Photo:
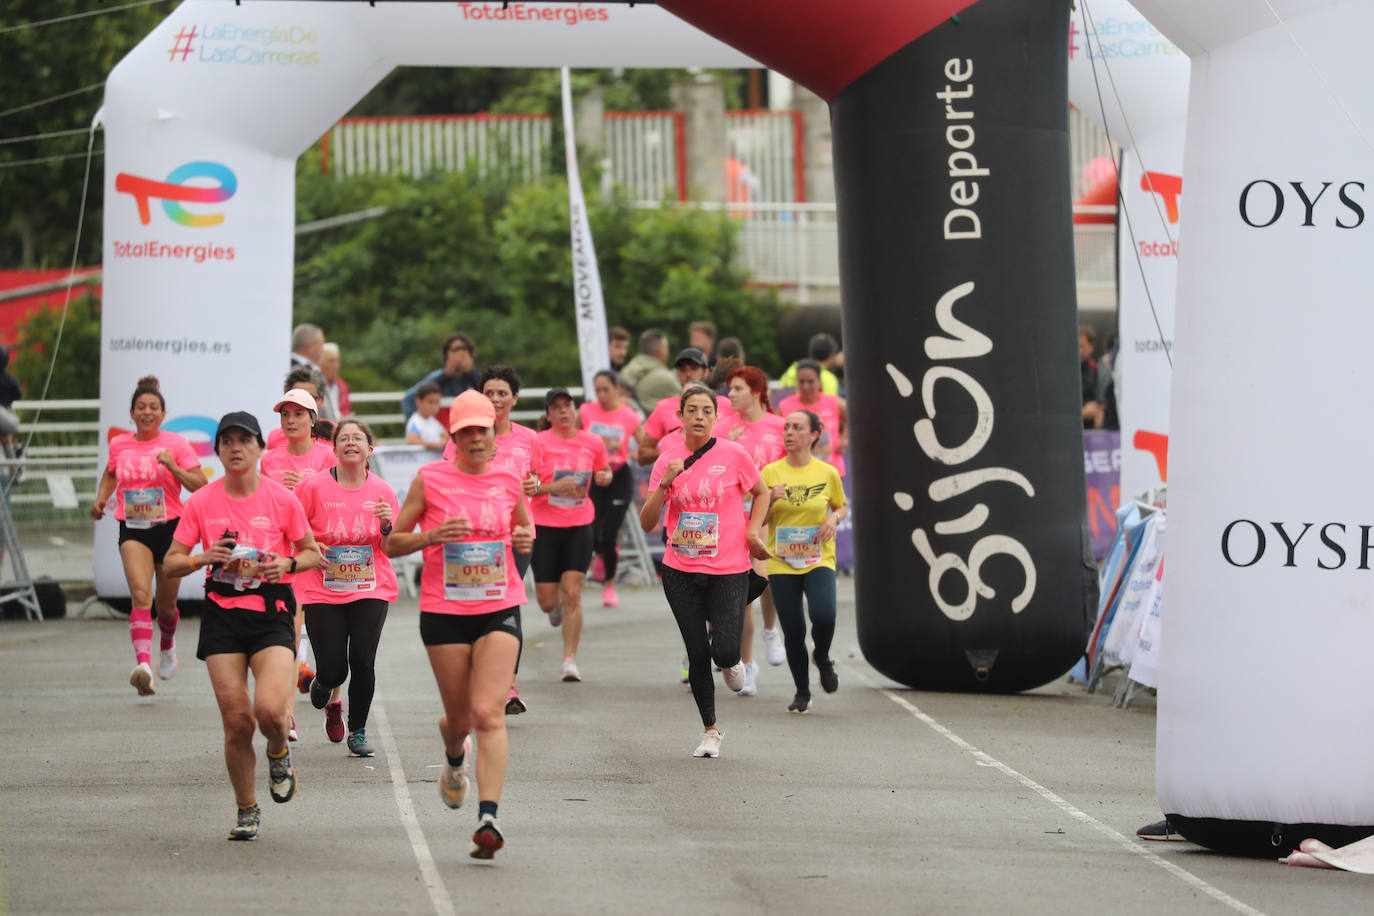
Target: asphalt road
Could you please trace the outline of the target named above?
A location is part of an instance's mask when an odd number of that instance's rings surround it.
[[[763,668],[757,697],[717,696],[725,746],[720,760],[691,758],[701,730],[693,702],[678,678],[681,644],[659,591],[624,588],[620,609],[603,610],[592,592],[577,685],[558,681],[561,641],[536,610],[526,615],[527,646],[520,680],[531,711],[509,720],[512,754],[500,815],[507,845],[490,864],[467,857],[476,803],[452,812],[437,799],[439,702],[419,638],[414,602],[393,607],[379,657],[378,696],[368,730],[379,755],[358,760],[324,738],[320,715],[302,698],[296,709],[303,737],[293,752],[301,789],[286,806],[267,801],[265,759],[259,753],[263,830],[255,843],[225,842],[235,807],[222,760],[219,720],[203,663],[194,660],[195,620],[182,627],[182,671],[152,698],[140,699],[126,683],[132,661],[125,621],[100,619],[0,623],[0,848],[4,855],[0,907],[14,913],[313,913],[962,913],[1361,912],[1370,886],[1358,876],[1224,857],[1182,843],[1138,844],[1133,830],[1159,816],[1153,793],[1154,708],[1148,695],[1128,711],[1062,682],[1020,696],[984,697],[907,691],[875,674],[856,652],[851,584],[842,580],[838,694],[819,694],[810,716],[785,714],[793,692],[785,668]]]

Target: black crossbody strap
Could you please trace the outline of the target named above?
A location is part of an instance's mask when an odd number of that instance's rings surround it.
[[[708,439],[704,444],[685,459],[683,467],[684,472],[688,470],[708,451],[714,446],[716,440],[714,437]]]

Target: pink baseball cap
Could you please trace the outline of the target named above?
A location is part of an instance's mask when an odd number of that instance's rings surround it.
[[[495,410],[490,400],[484,395],[470,388],[456,397],[449,409],[449,432],[453,433],[463,428],[476,426],[486,428],[494,427],[495,419]]]
[[[316,399],[303,389],[292,389],[284,393],[273,409],[278,413],[282,412],[284,405],[294,405],[310,411],[314,413],[318,411]]]

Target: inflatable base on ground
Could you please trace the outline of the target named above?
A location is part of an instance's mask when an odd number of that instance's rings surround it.
[[[1279,824],[1271,822],[1188,817],[1175,814],[1165,814],[1172,828],[1189,841],[1221,853],[1267,858],[1277,858],[1290,855],[1304,839],[1316,839],[1333,847],[1342,847],[1374,835],[1374,826],[1357,826],[1322,824]]]

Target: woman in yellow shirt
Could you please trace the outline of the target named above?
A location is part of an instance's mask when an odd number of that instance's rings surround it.
[[[771,493],[768,539],[774,556],[766,565],[783,635],[788,664],[795,682],[796,696],[787,711],[802,714],[809,711],[811,701],[806,644],[806,620],[803,610],[803,596],[811,619],[814,656],[822,688],[829,694],[838,690],[838,679],[829,652],[836,625],[836,583],[834,538],[837,526],[849,513],[837,468],[812,456],[812,449],[824,429],[818,415],[803,408],[786,415],[783,431],[786,456],[763,467],[761,476]]]

